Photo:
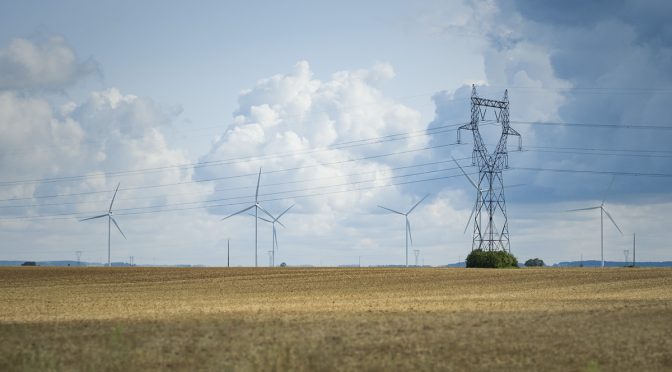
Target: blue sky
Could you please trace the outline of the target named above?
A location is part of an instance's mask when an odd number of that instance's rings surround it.
[[[672,29],[668,24],[671,7],[664,1],[617,1],[605,6],[570,3],[563,7],[527,1],[371,2],[247,2],[243,4],[220,2],[58,2],[27,1],[0,5],[0,124],[2,148],[0,190],[0,259],[70,259],[80,249],[84,260],[101,262],[106,255],[106,225],[98,221],[77,222],[78,218],[104,211],[115,185],[121,181],[117,218],[129,240],[113,234],[112,259],[122,261],[133,255],[137,263],[183,263],[220,265],[225,263],[224,242],[231,237],[233,264],[253,265],[253,218],[245,216],[219,221],[225,215],[243,207],[254,191],[255,173],[263,166],[261,193],[269,210],[280,211],[296,203],[279,232],[280,260],[293,264],[333,265],[354,263],[361,255],[363,264],[403,263],[404,220],[384,213],[377,205],[404,210],[427,193],[432,194],[411,217],[415,247],[426,264],[440,265],[461,259],[470,251],[470,233],[462,234],[475,196],[469,184],[444,160],[471,154],[470,143],[454,147],[455,131],[441,128],[468,120],[470,85],[476,83],[482,96],[498,98],[509,88],[512,124],[523,136],[524,152],[512,152],[505,180],[514,187],[507,192],[512,251],[522,259],[539,256],[549,262],[599,258],[599,213],[568,214],[562,211],[600,203],[613,176],[616,180],[607,195],[607,207],[626,235],[605,224],[605,258],[621,261],[635,231],[642,242],[637,256],[643,260],[670,260],[666,226],[671,199],[670,120],[665,120],[672,94]],[[270,247],[270,226],[260,225],[260,263],[266,263],[266,252]],[[398,140],[343,147],[338,144],[386,137],[407,132]],[[173,167],[194,162],[211,165]]]
[[[479,56],[466,50],[467,41],[462,43],[459,55],[444,47],[446,38],[432,33],[430,26],[422,24],[421,16],[430,9],[431,5],[415,5],[411,2],[340,2],[336,3],[290,2],[255,2],[235,3],[216,1],[197,3],[152,1],[140,2],[126,1],[103,4],[76,1],[60,3],[26,1],[14,4],[4,13],[6,20],[2,26],[2,39],[5,43],[18,36],[25,37],[49,35],[62,35],[82,58],[92,57],[101,64],[102,86],[118,86],[135,94],[151,97],[163,103],[180,105],[185,111],[183,120],[190,120],[202,125],[224,124],[235,108],[238,92],[260,78],[290,70],[300,59],[312,62],[313,71],[319,76],[327,76],[336,71],[364,68],[378,62],[393,61],[397,77],[385,89],[392,97],[423,96],[423,112],[429,116],[433,109],[427,97],[446,86],[463,83],[461,77],[479,75]],[[428,71],[445,71],[439,76],[421,73]]]

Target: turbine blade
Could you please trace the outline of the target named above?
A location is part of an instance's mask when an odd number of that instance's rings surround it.
[[[481,191],[474,181],[469,176],[456,160],[455,158],[451,156],[452,159],[459,168],[463,174],[469,181],[476,190]]]
[[[112,199],[109,207],[108,212],[111,212],[114,201],[120,185],[120,182],[119,182],[116,188]]]
[[[107,214],[102,214],[104,215],[100,215],[86,218],[79,220],[80,222],[93,219],[101,218],[109,215]]]
[[[244,209],[232,214],[221,219],[222,220],[224,220],[234,216],[245,212],[255,207],[255,204]]]
[[[277,240],[277,235],[276,230],[274,225],[273,230],[273,238],[276,249],[279,251],[279,248]]]
[[[404,215],[403,213],[393,210],[389,208],[388,208],[378,205],[378,207],[400,215]]]
[[[430,195],[428,194],[426,195],[415,204],[407,213],[408,214],[409,214],[423,201]]]
[[[257,218],[261,220],[269,223],[273,223],[274,222],[265,218],[261,217],[258,216]],[[253,214],[252,216],[254,216]]]
[[[292,204],[292,205],[282,212],[276,219],[276,221],[278,220],[294,206],[296,204]]]
[[[605,208],[601,208],[614,225],[621,234],[622,236],[623,234],[623,233],[620,228],[616,223],[615,221],[609,213]]]
[[[602,206],[598,206],[594,207],[584,208],[576,209],[566,210],[565,212],[583,211],[590,210],[600,209],[601,207]]]
[[[409,237],[411,244],[412,245],[413,245],[413,241],[412,237],[410,221],[406,217],[406,226],[408,231]]]
[[[118,224],[115,219],[111,216],[110,217],[110,218],[119,231],[126,240],[127,240],[127,238],[123,232],[120,228]]]
[[[255,206],[261,210],[274,221],[276,220],[276,218],[266,210],[258,203]]]
[[[258,201],[258,197],[260,182],[261,170],[261,166],[259,170],[257,185],[256,184],[255,201],[256,202]]]
[[[603,197],[602,202],[601,204],[604,205],[606,198],[614,183],[615,179],[615,175],[613,175],[609,185],[605,192]]]
[[[276,219],[276,221],[274,222],[276,222],[284,228],[286,228],[286,226]]]
[[[470,215],[468,219],[467,225],[465,227],[463,234],[466,234],[466,232],[471,222],[471,218],[472,218],[474,214],[478,204],[478,199],[475,203]]]

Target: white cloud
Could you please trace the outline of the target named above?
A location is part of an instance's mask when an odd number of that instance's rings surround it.
[[[232,168],[234,172],[250,172],[262,165],[268,170],[302,167],[308,167],[285,176],[279,175],[272,178],[273,183],[281,176],[284,182],[294,181],[299,188],[311,188],[344,183],[356,179],[352,177],[335,178],[352,173],[373,172],[386,173],[388,167],[387,160],[363,161],[346,165],[320,165],[346,160],[375,152],[395,151],[420,147],[427,143],[427,138],[420,136],[405,140],[329,151],[316,152],[306,155],[301,152],[345,142],[425,129],[418,112],[385,97],[373,83],[395,76],[390,64],[378,64],[369,70],[343,71],[334,74],[329,81],[316,80],[306,61],[297,62],[293,73],[259,80],[253,88],[242,92],[234,121],[213,145],[208,155],[200,160],[207,161],[257,154],[291,154],[287,156],[239,162]],[[353,193],[338,195],[325,203],[300,202],[305,206],[310,204],[318,210],[324,210],[325,205],[340,211],[362,206],[362,199],[374,199],[365,193]],[[199,169],[200,177],[214,177],[219,170]]]
[[[33,89],[45,89],[49,90],[66,88],[83,77],[97,72],[98,66],[93,60],[79,61],[73,49],[60,37],[50,37],[45,40],[35,41],[19,38],[14,38],[6,48],[0,50],[0,90]]]
[[[35,82],[23,84],[20,89],[0,92],[0,143],[2,149],[0,167],[5,182],[33,180],[37,182],[17,182],[0,186],[0,199],[22,198],[3,202],[1,212],[3,217],[46,215],[94,215],[107,210],[111,194],[98,192],[113,189],[120,181],[122,186],[115,202],[119,222],[130,241],[123,241],[119,235],[113,235],[113,260],[121,260],[132,254],[142,261],[148,262],[147,252],[157,252],[147,247],[153,242],[169,246],[174,243],[173,235],[164,240],[154,235],[156,231],[165,228],[177,235],[205,237],[209,234],[201,229],[209,223],[205,215],[186,211],[176,216],[160,214],[151,217],[123,215],[138,210],[133,208],[158,206],[181,202],[197,202],[212,189],[210,185],[191,183],[193,169],[188,167],[170,167],[191,162],[181,150],[169,147],[161,131],[169,126],[180,111],[172,107],[164,107],[146,98],[124,93],[115,88],[92,92],[85,101],[60,103],[31,89],[38,87],[54,86],[57,76],[69,76],[74,79],[67,64],[58,64],[58,55],[46,54],[43,63],[53,66],[48,75],[34,75]],[[63,249],[84,251],[83,259],[95,261],[106,259],[106,225],[99,220],[80,223],[74,218],[41,220],[18,220],[0,221],[6,233],[3,237],[5,254],[17,257],[50,259],[63,256]],[[163,167],[160,171],[114,174],[118,171],[139,170]],[[135,188],[163,184],[176,184],[170,187],[139,189]],[[44,198],[40,196],[75,194],[68,197]],[[68,176],[85,176],[72,180],[57,180]]]
[[[429,137],[422,134],[427,124],[422,122],[418,112],[385,96],[379,88],[381,82],[394,77],[394,70],[390,64],[376,64],[372,68],[337,72],[325,80],[316,79],[306,61],[297,63],[293,72],[259,80],[254,86],[241,92],[234,120],[215,142],[203,162],[257,155],[265,157],[239,160],[227,167],[209,167],[196,170],[198,179],[248,173],[252,176],[236,180],[226,179],[215,183],[215,190],[237,187],[248,187],[235,193],[252,201],[258,168],[263,166],[260,191],[260,200],[284,199],[262,203],[273,213],[277,213],[293,203],[297,204],[283,219],[289,228],[280,230],[280,244],[292,245],[278,256],[291,263],[351,263],[360,255],[366,256],[364,262],[399,264],[403,262],[403,221],[384,214],[377,203],[400,209],[408,208],[423,195],[427,188],[422,183],[417,187],[383,186],[413,178],[389,178],[418,170],[392,171],[398,165],[411,165],[429,158],[422,152],[350,162],[354,159],[421,148],[428,144]],[[457,254],[446,254],[446,226],[466,211],[459,212],[442,196],[433,195],[413,213],[414,239],[425,251],[428,263],[444,263],[456,259]],[[224,221],[221,226],[239,241],[252,245],[253,219],[241,216]],[[407,132],[419,132],[412,136],[398,140],[322,151],[313,151],[349,142]],[[229,214],[245,206],[211,209],[217,215]],[[260,232],[260,247],[268,247],[270,243],[266,233]],[[260,248],[261,262],[265,262],[265,248]],[[297,196],[324,194],[305,198]],[[261,231],[268,229],[260,224]]]

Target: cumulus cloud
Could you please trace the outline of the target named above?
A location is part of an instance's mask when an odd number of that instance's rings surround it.
[[[329,80],[323,81],[315,78],[307,61],[297,62],[293,73],[280,74],[258,81],[253,88],[241,92],[237,109],[232,123],[214,143],[208,154],[200,160],[207,162],[216,159],[226,159],[263,154],[287,154],[287,156],[256,159],[236,163],[231,169],[240,172],[253,172],[262,165],[269,170],[299,168],[283,181],[293,181],[302,188],[321,187],[356,180],[346,176],[351,173],[368,173],[370,178],[375,178],[377,172],[384,174],[391,163],[399,159],[387,160],[363,161],[345,166],[332,163],[379,153],[423,147],[429,139],[419,136],[389,143],[380,143],[363,146],[353,146],[343,149],[305,153],[318,148],[322,149],[347,142],[424,129],[426,124],[422,123],[419,112],[385,97],[375,85],[382,79],[391,79],[395,74],[390,64],[377,64],[372,69],[335,72]],[[364,199],[372,199],[365,193],[349,193],[331,199],[324,204],[314,204],[313,208],[344,208],[356,206]],[[211,178],[217,175],[210,169],[202,169],[197,172],[198,177]],[[304,182],[300,180],[313,178],[318,180]]]
[[[179,108],[161,105],[148,98],[125,93],[115,87],[92,92],[82,101],[63,102],[63,97],[49,94],[55,90],[68,89],[80,79],[96,71],[98,66],[92,61],[80,61],[73,50],[62,38],[53,37],[40,41],[15,39],[0,52],[0,172],[4,175],[0,189],[2,224],[6,234],[3,239],[8,254],[20,255],[23,248],[36,258],[43,254],[49,258],[59,253],[58,249],[80,247],[89,261],[104,258],[102,233],[106,226],[97,223],[81,224],[69,216],[83,216],[97,214],[107,209],[112,191],[119,181],[122,186],[115,202],[115,208],[122,214],[173,203],[190,202],[196,204],[212,189],[208,184],[191,182],[193,169],[189,167],[172,167],[192,162],[182,150],[169,146],[163,133],[181,112]],[[137,251],[137,247],[153,242],[168,252],[171,248],[152,232],[172,225],[171,231],[188,236],[208,222],[186,211],[178,216],[157,216],[157,221],[130,215],[117,218],[131,241],[130,245],[118,245],[112,260],[118,260],[130,253],[147,262],[153,249]],[[41,216],[65,216],[41,220],[7,220],[3,218]],[[207,232],[200,231],[200,236],[206,236]]]
[[[55,36],[36,41],[20,38],[13,39],[8,46],[0,50],[0,90],[21,90],[30,89],[58,90],[70,86],[80,79],[98,71],[98,64],[91,59],[84,61],[79,60],[73,49],[67,44],[63,38]]]
[[[159,209],[168,204],[185,203],[189,206],[197,205],[212,190],[208,183],[192,183],[193,168],[173,166],[191,163],[184,152],[168,146],[162,131],[179,113],[171,108],[165,108],[149,99],[123,93],[116,88],[91,93],[88,99],[80,103],[71,102],[58,106],[46,99],[20,95],[17,91],[0,93],[0,132],[7,134],[0,138],[3,150],[0,171],[12,177],[5,181],[36,181],[11,183],[0,187],[0,199],[21,199],[5,201],[0,212],[4,217],[41,215],[88,216],[98,214],[107,209],[112,191],[121,182],[121,188],[115,202],[118,220],[130,240],[122,242],[120,235],[114,235],[113,261],[123,260],[130,254],[147,263],[156,257],[185,257],[185,252],[174,246],[177,235],[193,241],[196,236],[203,238],[216,230],[204,230],[208,223],[207,216],[197,210],[184,212],[177,215],[127,215],[138,211]],[[71,218],[46,220],[2,221],[9,229],[5,240],[7,249],[16,254],[23,248],[52,247],[43,254],[49,258],[60,247],[81,247],[88,260],[105,261],[105,223],[79,223]],[[73,195],[60,198],[42,198],[51,195]],[[29,229],[37,233],[26,234]]]
[[[424,168],[394,170],[401,165],[413,165],[428,159],[426,152],[412,152],[386,157],[376,156],[423,148],[428,145],[430,138],[423,133],[428,123],[421,121],[419,112],[385,96],[379,88],[380,82],[394,78],[394,70],[390,64],[377,64],[370,68],[336,72],[324,80],[316,78],[305,60],[296,64],[294,71],[259,80],[253,87],[242,91],[232,122],[216,140],[202,162],[211,162],[224,159],[240,159],[224,167],[205,167],[197,170],[196,179],[224,178],[228,175],[250,174],[249,177],[215,181],[215,195],[238,195],[252,202],[257,170],[263,166],[259,199],[271,213],[277,213],[292,204],[297,204],[284,218],[289,229],[280,229],[280,243],[291,241],[291,250],[282,252],[282,258],[294,263],[317,263],[316,256],[333,263],[352,263],[362,254],[364,263],[402,263],[404,258],[404,221],[395,215],[387,215],[376,205],[381,204],[398,209],[407,209],[428,191],[440,191],[440,187],[430,188],[425,182],[412,187],[384,186],[421,177],[395,178]],[[428,259],[446,260],[446,231],[454,228],[445,225],[461,213],[455,210],[456,199],[443,199],[435,194],[414,211],[414,239],[426,249],[425,254]],[[223,228],[238,239],[251,243],[253,219],[240,216],[223,222]],[[359,146],[340,146],[365,139],[381,137],[414,131],[413,136]],[[223,216],[246,206],[210,209],[213,214]],[[261,247],[268,246],[268,236],[260,232]]]

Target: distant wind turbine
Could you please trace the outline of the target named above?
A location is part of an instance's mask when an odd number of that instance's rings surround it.
[[[385,207],[379,205],[377,206],[381,208],[393,213],[401,215],[405,217],[406,244],[405,251],[405,266],[408,267],[408,244],[410,239],[412,245],[411,226],[409,221],[408,216],[417,206],[429,196],[429,194],[427,194],[408,210],[408,212],[404,213]]]
[[[271,266],[274,267],[275,257],[275,251],[280,249],[277,242],[276,223],[280,224],[283,228],[287,227],[278,220],[294,206],[293,204],[281,213],[278,217],[272,218],[272,220],[269,220],[262,217],[257,217],[264,221],[272,224],[272,261]]]
[[[604,247],[603,218],[606,213],[607,216],[622,236],[623,233],[612,217],[609,213],[604,207],[605,201],[608,193],[612,186],[614,181],[615,176],[611,181],[611,182],[605,193],[604,197],[600,205],[592,207],[576,209],[568,210],[567,212],[593,210],[600,209],[601,213],[600,215],[601,217],[600,221],[601,231],[601,267],[604,268]]]
[[[125,235],[112,215],[113,214],[112,209],[113,204],[120,185],[119,182],[114,193],[113,197],[109,206],[108,211],[106,214],[85,218],[80,220],[80,222],[88,220],[96,219],[106,217],[108,217],[108,267],[112,266],[111,265],[110,243],[111,241],[111,223],[115,223],[114,224],[125,239],[127,239]]]
[[[255,267],[258,267],[258,210],[262,210],[265,213],[271,218],[274,217],[261,206],[258,200],[259,188],[260,185],[261,167],[258,175],[258,179],[256,187],[255,198],[255,203],[252,205],[244,209],[223,218],[221,220],[225,220],[231,217],[245,212],[253,208],[255,209],[255,215],[254,213],[255,219]]]
[[[478,193],[474,206],[468,219],[463,234],[466,233],[467,230],[471,222],[471,218],[472,218],[478,206],[478,202],[481,198],[481,193],[488,190],[483,189],[479,189],[479,188],[476,184],[460,165],[455,158],[451,156],[451,158],[471,184],[478,192]]]

